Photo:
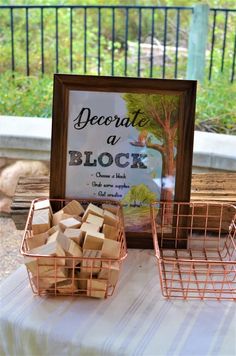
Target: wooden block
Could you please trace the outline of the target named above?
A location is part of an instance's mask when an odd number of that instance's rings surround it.
[[[117,240],[118,236],[118,229],[115,227],[110,225],[104,224],[103,227],[102,232],[104,233],[105,237],[105,238],[113,240]]]
[[[71,215],[77,215],[79,216],[83,214],[84,213],[84,209],[81,204],[77,201],[75,200],[73,200],[67,204],[62,210],[64,211],[64,213]]]
[[[104,221],[104,219],[98,216],[92,215],[94,214],[89,213],[87,217],[86,222],[89,223],[99,226],[99,230],[102,226]]]
[[[52,288],[54,288],[55,287],[59,293],[60,294],[70,294],[76,292],[78,289],[78,280],[70,278],[70,279],[56,283],[56,285],[53,285]]]
[[[43,245],[41,246],[28,251],[28,253],[37,255],[50,255],[47,257],[48,256],[42,257],[36,257],[24,256],[24,262],[26,266],[30,271],[33,275],[37,275],[38,273],[42,274],[50,270],[56,266],[66,265],[65,264],[65,258],[54,258],[55,256],[59,256],[63,257],[65,256],[65,252],[64,251],[58,243],[54,242],[51,242],[53,243]]]
[[[107,289],[107,281],[105,280],[99,279],[88,279],[87,284],[87,296],[98,298],[105,298]]]
[[[59,225],[59,222],[64,219],[71,218],[71,215],[64,213],[64,212],[62,209],[57,212],[53,214],[52,222],[53,226],[58,225]]]
[[[83,258],[89,258],[87,259],[83,259],[81,265],[80,271],[83,272],[90,274],[88,275],[90,276],[92,272],[92,275],[99,273],[101,268],[101,259],[100,261],[101,255],[101,251],[97,250],[83,250]]]
[[[119,219],[118,216],[117,216],[109,211],[105,210],[104,211],[104,224],[105,224],[117,227],[118,223],[119,223]]]
[[[51,269],[52,269],[53,263],[53,262],[52,258],[48,259],[38,258],[39,259],[35,258],[26,256],[24,256],[24,263],[28,269],[33,275],[37,275],[39,273],[43,273]],[[43,263],[43,265],[40,265],[40,263]],[[46,259],[46,263],[45,261]]]
[[[70,240],[69,240],[67,236],[66,236],[60,231],[56,231],[55,233],[48,237],[47,244],[49,244],[53,242],[57,242],[63,249],[64,251],[68,251],[69,247]]]
[[[81,270],[78,274],[78,288],[82,291],[87,292],[87,283],[88,279],[90,279],[91,274],[87,272],[81,272]]]
[[[120,254],[121,247],[121,243],[120,242],[105,238],[103,243],[102,250],[102,258],[108,258],[115,259],[119,258]]]
[[[90,202],[86,209],[82,218],[82,221],[86,221],[88,214],[91,214],[96,216],[103,217],[103,209],[102,209],[91,203]]]
[[[43,245],[28,251],[29,254],[36,255],[45,255],[44,257],[40,256],[36,259],[33,257],[28,257],[26,256],[27,259],[31,259],[27,261],[34,260],[37,264],[37,259],[40,265],[55,265],[55,262],[56,262],[56,265],[65,265],[65,259],[62,257],[65,257],[65,253],[63,249],[60,244],[56,241],[52,241],[54,242],[47,243]],[[57,258],[55,261],[54,256],[61,257],[63,258]]]
[[[99,227],[100,226],[96,225],[90,223],[84,222],[80,227],[80,229],[83,233],[83,237],[85,237],[86,233],[89,232],[97,232],[99,231]]]
[[[67,228],[66,228],[64,232],[64,235],[68,238],[72,240],[76,243],[81,246],[83,242],[83,231],[81,229]]]
[[[60,229],[59,225],[55,225],[51,227],[47,232],[47,233],[49,236],[58,231],[60,231]]]
[[[67,271],[63,268],[57,268],[57,270],[53,269],[46,271],[38,276],[34,276],[32,279],[32,280],[34,284],[37,289],[42,290],[49,289],[53,284],[65,281],[68,279],[67,276]]]
[[[52,216],[52,210],[51,206],[50,201],[49,199],[43,199],[45,200],[40,200],[34,203],[34,211],[39,210],[45,209],[49,209],[49,210]]]
[[[101,249],[103,245],[104,237],[104,235],[105,234],[93,231],[92,231],[86,233],[83,245],[83,249],[92,250],[101,250]]]
[[[62,231],[63,231],[67,228],[79,228],[81,226],[81,222],[76,219],[72,217],[70,218],[64,219],[59,222],[59,225]]]
[[[25,239],[28,246],[28,249],[31,250],[44,244],[45,244],[49,236],[47,232],[44,233],[35,235],[33,237]]]
[[[108,280],[109,285],[115,286],[119,278],[120,266],[119,262],[114,262],[108,263],[110,262],[103,261],[102,264],[101,269],[98,275],[98,279],[101,279]]]
[[[67,251],[66,252],[66,256],[74,257],[73,259],[71,258],[67,258],[66,261],[67,266],[71,267],[75,267],[80,261],[81,263],[81,259],[83,256],[82,248],[72,240],[70,239],[68,239],[69,243],[69,247]]]
[[[117,205],[109,204],[105,203],[107,204],[102,204],[102,207],[103,209],[108,211],[114,214],[115,215],[117,215],[119,208],[119,206]]]
[[[50,229],[51,224],[50,223],[50,213],[49,209],[44,209],[42,210],[38,210],[34,211],[32,221],[32,226],[33,234],[35,235],[43,233]]]

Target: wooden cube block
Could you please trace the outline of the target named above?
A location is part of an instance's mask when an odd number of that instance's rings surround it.
[[[101,255],[101,251],[99,250],[83,250],[83,258],[87,258],[82,260],[80,271],[83,272],[88,273],[90,277],[91,273],[94,274],[92,275],[99,273],[99,272],[101,268],[101,259],[100,261]]]
[[[59,222],[64,219],[71,218],[72,216],[68,214],[64,213],[64,212],[62,209],[57,212],[53,214],[52,223],[55,227],[55,225],[59,225]]]
[[[82,221],[86,221],[88,214],[91,214],[96,216],[103,217],[103,209],[102,209],[91,203],[87,206],[87,209],[86,209],[82,218]]]
[[[89,223],[85,222],[80,226],[80,230],[82,231],[83,235],[84,238],[86,234],[88,232],[97,232],[99,231],[99,227],[100,226]]]
[[[72,217],[70,218],[64,219],[59,222],[59,225],[62,231],[63,231],[67,228],[79,228],[81,224],[81,222],[76,219]]]
[[[81,270],[78,274],[78,288],[82,291],[87,293],[87,283],[88,279],[90,279],[91,274],[87,272],[81,272]]]
[[[70,294],[76,292],[78,289],[78,280],[70,278],[70,279],[56,283],[55,287],[59,293],[60,294]],[[54,286],[55,285],[51,286],[54,287]]]
[[[104,233],[105,237],[105,238],[113,240],[117,240],[118,236],[118,229],[115,227],[110,225],[104,224],[103,227],[102,232]]]
[[[88,279],[87,284],[87,296],[98,298],[105,298],[107,289],[107,281],[105,280],[99,279]]]
[[[118,209],[119,211],[119,206],[114,204],[109,204],[106,203],[102,204],[103,211],[104,210],[106,210],[114,214],[115,215],[117,215]]]
[[[52,210],[51,206],[50,201],[49,199],[43,199],[45,200],[40,200],[34,203],[34,210],[36,210],[49,209],[51,216],[52,214]]]
[[[30,250],[34,248],[38,247],[46,243],[48,236],[49,236],[47,232],[39,234],[36,235],[33,235],[33,237],[25,239],[29,249]]]
[[[55,267],[56,263],[56,266],[61,265],[65,265],[65,258],[54,258],[55,256],[59,257],[65,257],[65,253],[61,246],[55,241],[50,243],[40,246],[29,251],[28,252],[29,254],[36,255],[48,255],[48,258],[47,256],[43,257],[36,257],[24,256],[24,262],[27,267],[33,275],[36,275],[40,269],[41,272],[45,271],[45,272]]]
[[[117,216],[109,211],[105,210],[104,211],[104,224],[110,225],[116,227],[117,227],[118,223],[119,223],[119,219],[118,216]]]
[[[32,279],[33,282],[36,288],[40,290],[50,289],[51,288],[53,284],[68,280],[67,279],[67,273],[66,269],[62,268],[58,268],[56,269],[57,270],[53,269],[46,271],[42,274],[42,271],[41,274],[38,276],[34,276]]]
[[[83,214],[84,213],[84,209],[81,204],[77,201],[75,200],[73,200],[67,204],[62,210],[64,211],[64,213],[71,215],[77,215],[79,216]]]
[[[42,210],[38,210],[34,211],[32,219],[32,226],[33,234],[35,235],[43,233],[50,229],[51,224],[50,223],[50,213],[49,209],[44,209]]]
[[[92,215],[94,214],[89,213],[86,219],[86,222],[89,223],[99,226],[99,230],[102,226],[104,221],[104,219],[98,216]]]
[[[75,267],[81,260],[81,259],[83,256],[82,248],[72,240],[70,239],[68,239],[69,243],[69,247],[67,251],[66,252],[66,256],[73,257],[75,258],[71,259],[73,258],[67,258],[66,261],[66,265],[70,267]]]
[[[119,258],[120,254],[121,247],[121,243],[120,242],[105,238],[103,243],[102,250],[102,258],[109,258],[114,259]]]
[[[64,235],[68,238],[72,240],[79,245],[81,245],[83,242],[83,231],[81,229],[67,228],[66,228],[64,232]]]
[[[103,245],[104,237],[104,235],[105,234],[93,231],[92,231],[86,233],[83,245],[83,249],[92,250],[101,250],[101,249]]]
[[[101,269],[98,275],[98,279],[101,279],[108,280],[108,284],[114,286],[115,286],[117,282],[119,277],[120,267],[119,262],[114,262],[108,263],[110,262],[103,261],[102,264]]]
[[[56,231],[55,233],[48,237],[47,244],[49,244],[53,242],[57,242],[63,249],[64,251],[68,251],[69,247],[70,240],[69,240],[67,236],[66,236],[60,231]]]
[[[55,225],[51,227],[47,232],[47,233],[49,236],[58,231],[60,231],[60,229],[59,225]]]

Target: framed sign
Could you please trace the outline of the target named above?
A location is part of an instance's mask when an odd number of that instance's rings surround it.
[[[149,204],[152,200],[173,201],[189,201],[190,195],[196,89],[196,81],[87,76],[55,74],[54,81],[51,159],[50,198],[80,198],[113,199],[121,201],[124,206],[125,223],[128,246],[133,247],[152,247]]]

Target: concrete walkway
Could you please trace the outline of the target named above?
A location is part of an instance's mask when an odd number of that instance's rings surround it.
[[[51,138],[51,119],[28,117],[22,117],[0,116],[0,157],[16,158],[17,159],[48,160],[50,159]],[[195,171],[200,170],[213,169],[231,171],[236,171],[236,136],[233,136],[195,131],[194,142],[193,167]]]

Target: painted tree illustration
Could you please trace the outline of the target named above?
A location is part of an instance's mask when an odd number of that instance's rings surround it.
[[[145,184],[138,184],[140,185],[135,185],[131,187],[131,188],[128,192],[124,197],[122,201],[123,204],[127,203],[130,205],[135,206],[139,206],[143,204],[148,204],[156,200],[156,194],[149,189]]]
[[[124,100],[126,101],[128,112],[131,117],[135,111],[140,110],[140,116],[148,122],[144,127],[135,126],[136,129],[140,131],[146,130],[156,138],[161,143],[153,142],[151,135],[148,136],[145,143],[146,147],[157,151],[161,154],[162,160],[162,178],[166,178],[170,176],[175,176],[176,158],[177,131],[178,123],[178,119],[179,97],[176,95],[143,94],[138,94],[128,93],[124,95]],[[161,189],[161,201],[169,201],[173,199],[172,194],[172,189]]]

